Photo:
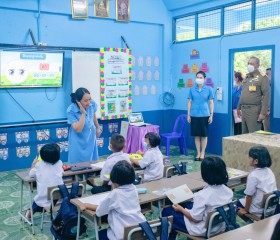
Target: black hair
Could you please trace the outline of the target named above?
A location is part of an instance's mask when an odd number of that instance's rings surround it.
[[[134,168],[131,166],[132,165],[125,160],[123,160],[116,163],[113,168],[110,175],[110,180],[114,183],[118,184],[120,186],[124,185],[131,184],[135,181],[135,173]]]
[[[213,156],[209,156],[204,159],[201,164],[201,174],[204,181],[210,185],[217,185],[226,184],[228,181],[228,174],[226,168],[226,166],[224,162],[221,158]]]
[[[234,77],[238,79],[238,82],[242,82],[243,80],[242,74],[239,72],[235,72],[234,76],[236,76]]]
[[[112,147],[111,147],[114,152],[118,152],[122,151],[125,145],[125,139],[122,135],[118,134],[113,134],[110,140],[110,143]]]
[[[153,132],[148,132],[145,136],[145,138],[149,139],[150,146],[153,148],[158,146],[160,145],[160,141],[161,141],[160,137],[157,133]]]
[[[90,94],[90,92],[85,88],[81,88],[83,87],[79,88],[74,92],[76,93],[72,93],[70,94],[71,98],[71,101],[72,103],[76,103],[76,101],[81,101],[82,97],[83,99],[84,94]]]
[[[53,165],[57,162],[59,161],[60,157],[60,148],[58,144],[45,144],[40,150],[40,155],[43,161],[44,161]]]
[[[250,148],[249,153],[249,157],[253,158],[254,160],[258,160],[257,167],[261,168],[270,167],[272,163],[270,155],[266,147],[259,145]]]
[[[204,78],[206,78],[206,76],[205,72],[201,71],[198,71],[196,74],[196,76],[199,74],[203,75]]]

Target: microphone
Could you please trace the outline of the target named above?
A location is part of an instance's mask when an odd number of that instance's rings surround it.
[[[121,38],[126,46],[128,49],[129,47],[124,37],[122,35]]]

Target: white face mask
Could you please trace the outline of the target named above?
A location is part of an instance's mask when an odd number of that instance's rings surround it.
[[[196,83],[199,85],[204,83],[204,79],[196,78]]]
[[[147,143],[145,142],[143,142],[143,148],[146,150],[150,149],[149,148]]]
[[[254,66],[249,64],[247,67],[248,72],[251,73],[255,70]]]
[[[108,150],[111,151],[113,150],[111,148],[109,144],[108,146]]]

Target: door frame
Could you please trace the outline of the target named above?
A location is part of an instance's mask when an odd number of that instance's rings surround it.
[[[233,79],[234,73],[234,54],[238,52],[254,51],[263,50],[271,50],[271,85],[270,106],[270,131],[274,129],[274,125],[273,124],[274,120],[273,116],[274,98],[274,80],[275,66],[274,68],[275,62],[275,45],[266,45],[262,46],[257,46],[242,48],[237,48],[229,49],[229,65],[228,80],[229,78],[228,85],[228,90],[229,92],[228,97],[229,95],[228,102],[228,109],[230,125],[230,136],[233,136],[234,132],[233,131],[232,102]]]

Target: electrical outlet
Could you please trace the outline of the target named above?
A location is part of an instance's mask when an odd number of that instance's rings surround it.
[[[222,87],[217,87],[217,100],[221,101],[222,99]]]

